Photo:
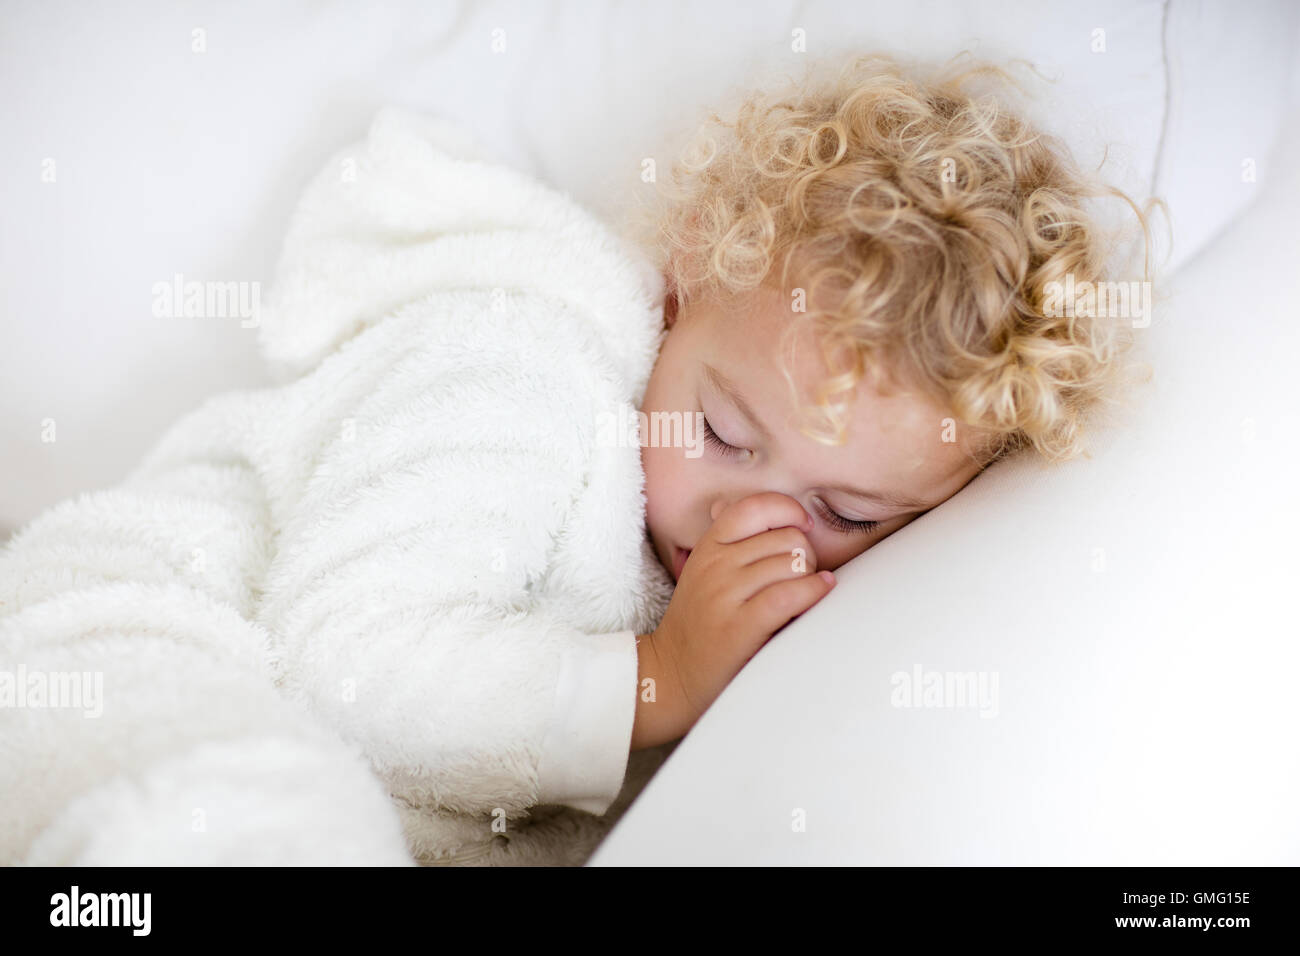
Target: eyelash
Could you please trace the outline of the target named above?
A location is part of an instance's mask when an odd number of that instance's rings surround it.
[[[818,498],[817,509],[823,520],[840,532],[849,533],[871,533],[883,522],[871,520],[855,520],[846,518],[833,511]],[[720,453],[726,456],[732,456],[744,450],[723,441],[715,432],[705,416],[703,420],[706,444],[712,445]]]
[[[839,531],[853,533],[851,532],[872,533],[881,523],[880,521],[868,520],[861,521],[848,519],[831,510],[822,502],[818,501],[818,509],[825,520]]]
[[[705,443],[711,445],[722,454],[730,456],[737,454],[743,450],[726,442],[720,438],[712,428],[706,417],[704,417],[703,421],[705,432]]]

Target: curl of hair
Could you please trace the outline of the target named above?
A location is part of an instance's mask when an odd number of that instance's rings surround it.
[[[1146,213],[1125,194],[1081,172],[1063,143],[1038,131],[994,94],[1016,83],[1004,70],[959,56],[927,80],[913,79],[891,57],[866,54],[820,74],[813,67],[791,93],[748,92],[731,122],[712,113],[673,165],[671,178],[624,221],[625,234],[660,267],[677,310],[712,297],[736,297],[766,286],[787,298],[799,289],[827,371],[813,410],[821,426],[804,431],[829,445],[844,441],[847,399],[866,375],[880,392],[915,391],[947,410],[967,429],[968,451],[982,467],[1016,450],[1031,448],[1051,463],[1082,453],[1082,437],[1102,404],[1113,404],[1131,368],[1122,361],[1134,344],[1128,322],[1053,307],[1048,296],[1054,282],[1106,282],[1105,269],[1119,238],[1103,233],[1086,205],[1094,197],[1117,197],[1135,214],[1143,239],[1143,281],[1150,282],[1151,235]],[[992,79],[995,92],[979,94],[971,87]]]

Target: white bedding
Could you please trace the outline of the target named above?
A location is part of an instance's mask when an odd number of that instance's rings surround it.
[[[253,331],[235,320],[157,319],[150,309],[153,284],[174,278],[268,282],[299,189],[327,154],[356,139],[381,104],[398,103],[468,124],[499,157],[551,182],[610,219],[639,182],[644,157],[665,161],[694,110],[775,69],[798,71],[807,55],[883,48],[940,57],[968,45],[979,55],[1028,57],[1059,82],[1044,91],[1042,119],[1120,185],[1167,194],[1174,211],[1179,298],[1160,306],[1148,340],[1166,362],[1138,431],[1114,439],[1110,458],[1078,463],[1059,477],[1009,467],[989,474],[849,567],[816,626],[791,628],[756,660],[681,748],[607,846],[609,863],[708,853],[716,859],[993,860],[1296,861],[1296,835],[1279,802],[1295,803],[1294,696],[1283,682],[1296,664],[1282,592],[1294,581],[1289,395],[1279,391],[1294,349],[1294,203],[1256,210],[1212,250],[1205,245],[1271,182],[1274,137],[1300,8],[1294,4],[1132,0],[910,4],[883,0],[628,4],[400,2],[92,5],[54,0],[6,6],[0,31],[0,89],[5,90],[5,173],[0,179],[0,536],[58,500],[120,481],[170,424],[217,392],[271,383]],[[889,708],[868,689],[915,665],[1001,670],[1001,717],[964,724]],[[788,832],[794,807],[810,810],[806,834]],[[729,795],[728,826],[718,826],[716,787]],[[736,743],[757,736],[772,745],[762,756]],[[1021,591],[1010,607],[992,597],[1010,583]],[[1225,822],[1206,835],[1196,813]]]

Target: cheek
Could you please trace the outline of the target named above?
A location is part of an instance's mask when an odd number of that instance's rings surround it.
[[[678,514],[687,507],[689,488],[684,460],[680,449],[656,447],[643,447],[642,460],[645,473],[645,490],[647,505],[647,521],[653,530],[667,529],[677,523]]]
[[[874,545],[887,536],[887,532],[880,532],[870,535],[846,534],[823,528],[819,521],[819,526],[812,535],[811,541],[818,557],[819,570],[835,570]]]

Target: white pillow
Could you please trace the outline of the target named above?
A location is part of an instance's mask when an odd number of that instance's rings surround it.
[[[731,5],[680,3],[622,6],[604,17],[567,21],[549,44],[529,44],[518,72],[547,79],[521,88],[518,118],[501,147],[612,220],[621,214],[621,202],[634,190],[654,188],[639,181],[644,158],[653,157],[664,176],[674,150],[707,108],[725,112],[747,88],[779,85],[781,77],[797,78],[810,58],[840,59],[868,52],[887,52],[922,66],[942,63],[962,51],[1000,65],[1025,59],[1038,71],[1014,70],[1029,98],[1005,97],[1047,132],[1061,136],[1078,161],[1141,202],[1151,193],[1166,105],[1165,68],[1161,44],[1165,5],[1157,0],[1104,0],[1100,3],[1047,5],[1029,0],[984,4],[957,2],[917,4],[880,0],[745,4],[743,17]],[[580,121],[555,122],[555,103],[583,104]],[[1098,207],[1106,222],[1118,222],[1125,211],[1113,201]],[[593,97],[592,75],[600,75],[600,94]]]
[[[1282,0],[1249,4],[1177,0],[1169,4],[1164,36],[1168,77],[1168,109],[1153,191],[1169,204],[1173,231],[1172,250],[1161,222],[1159,256],[1170,273],[1185,263],[1253,201],[1265,180],[1274,172],[1269,162],[1287,110],[1300,40],[1300,5]]]

